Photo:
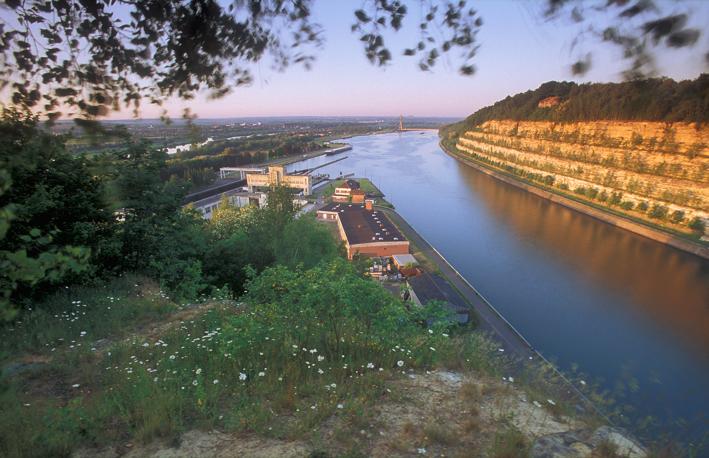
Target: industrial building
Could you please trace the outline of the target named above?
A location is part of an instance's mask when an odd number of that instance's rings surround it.
[[[409,242],[383,212],[373,209],[372,202],[368,202],[364,205],[341,203],[331,203],[318,210],[318,218],[324,220],[337,221],[340,234],[346,245],[349,259],[357,253],[364,256],[373,257],[383,256],[387,257],[409,253]]]
[[[268,173],[249,173],[246,175],[248,191],[253,193],[256,189],[282,183],[292,188],[301,190],[305,196],[312,194],[313,180],[311,174],[299,175],[287,175],[283,166],[268,167]]]

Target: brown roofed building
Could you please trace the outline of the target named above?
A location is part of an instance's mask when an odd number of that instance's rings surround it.
[[[538,107],[549,107],[557,105],[561,102],[561,97],[559,96],[555,96],[551,97],[548,97],[542,100],[538,103]]]
[[[349,200],[349,196],[351,195],[353,190],[360,190],[360,184],[356,180],[350,179],[346,179],[343,183],[336,187],[333,196],[333,201],[340,202],[345,202]]]
[[[339,212],[337,220],[341,235],[346,244],[349,259],[356,253],[370,257],[399,255],[409,253],[409,243],[383,212],[372,210],[363,210],[361,211],[347,211]]]
[[[365,201],[365,191],[361,189],[353,189],[350,194],[352,197],[352,202],[355,203],[364,203]]]
[[[420,268],[415,268],[405,269],[403,268],[399,270],[400,274],[404,277],[410,277],[422,274],[423,270]]]

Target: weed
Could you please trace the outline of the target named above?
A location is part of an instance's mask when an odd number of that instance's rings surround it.
[[[594,450],[592,454],[592,458],[621,458],[621,455],[618,454],[618,447],[615,443],[611,441],[605,440],[600,443]]]
[[[423,431],[426,437],[428,437],[431,443],[438,443],[450,446],[457,444],[460,440],[458,432],[451,426],[439,423],[434,421],[435,422],[429,423],[425,426]]]
[[[526,458],[530,456],[530,447],[525,441],[520,431],[513,429],[506,429],[496,435],[494,443],[489,451],[489,455],[493,458]]]
[[[398,436],[389,441],[388,446],[393,449],[401,453],[407,452],[411,450],[412,444],[404,440],[399,436]]]
[[[472,379],[467,379],[463,381],[461,386],[460,393],[463,398],[470,403],[475,403],[479,402],[481,398],[481,394],[477,384]]]
[[[468,413],[463,423],[463,430],[468,433],[476,433],[480,431],[483,426],[479,417],[479,410],[475,407],[469,407]]]

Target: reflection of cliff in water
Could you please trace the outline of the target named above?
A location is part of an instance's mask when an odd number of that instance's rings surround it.
[[[709,360],[709,281],[709,262],[636,235],[514,187],[460,163],[460,178],[501,224],[505,224],[519,239],[530,240],[552,255],[561,263],[570,264],[585,274],[590,282],[599,284],[599,288],[622,291],[630,297],[629,304],[661,326],[669,328],[676,336],[685,341]]]

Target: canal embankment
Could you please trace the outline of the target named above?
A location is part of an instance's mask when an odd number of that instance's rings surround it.
[[[479,322],[478,330],[500,345],[498,351],[512,360],[515,375],[525,374],[533,365],[542,364],[551,368],[564,382],[580,403],[584,403],[610,424],[614,424],[584,395],[550,362],[534,349],[531,345],[513,325],[502,316],[448,261],[397,212],[393,209],[377,206],[378,210],[386,213],[410,238],[409,242],[417,244],[433,262],[437,265],[448,281],[472,306]]]
[[[692,254],[709,260],[709,248],[701,246],[688,240],[683,239],[657,228],[624,218],[616,214],[598,209],[551,191],[532,184],[523,182],[484,165],[461,157],[448,149],[440,142],[441,149],[454,159],[479,171],[516,187],[541,197],[597,219],[609,224]]]

